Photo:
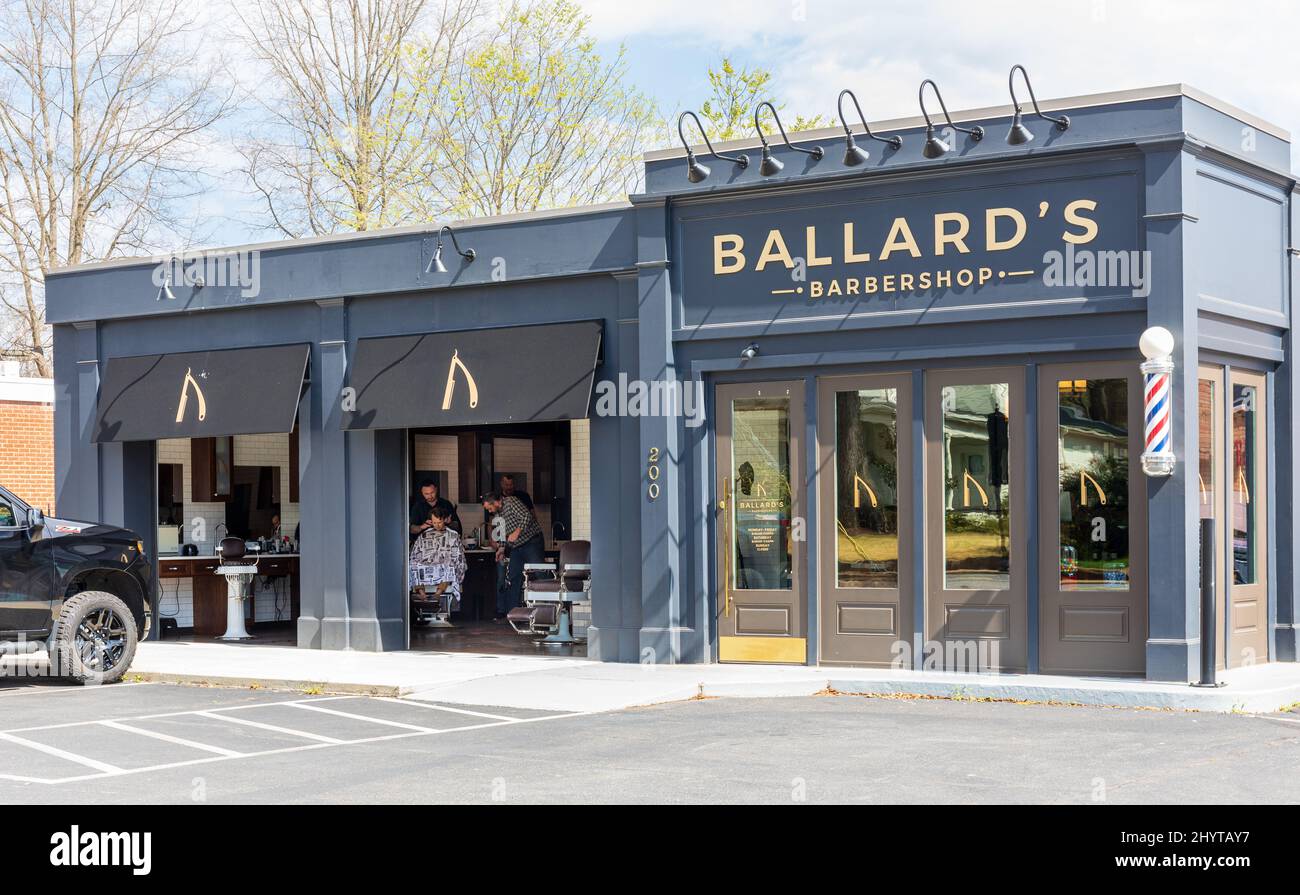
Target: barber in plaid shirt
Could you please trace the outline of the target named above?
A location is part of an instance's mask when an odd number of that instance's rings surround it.
[[[506,563],[506,586],[498,591],[497,619],[505,618],[510,609],[522,605],[523,569],[525,564],[544,562],[544,544],[541,528],[532,512],[518,497],[489,492],[483,499],[484,509],[493,516],[491,527],[493,541],[497,546],[497,561]]]

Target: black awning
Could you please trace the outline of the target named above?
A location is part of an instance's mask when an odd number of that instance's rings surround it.
[[[587,417],[603,329],[600,321],[573,322],[361,339],[350,366],[350,392],[344,395],[343,428],[356,430],[563,420]]]
[[[102,375],[94,442],[110,442],[290,432],[294,425],[309,353],[309,345],[292,345],[110,358]]]

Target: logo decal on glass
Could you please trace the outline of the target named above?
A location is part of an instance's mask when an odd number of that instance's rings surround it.
[[[458,349],[455,349],[451,360],[441,409],[445,411],[451,408],[455,385],[456,370],[458,369],[464,374],[469,392],[469,408],[476,408],[479,398],[477,384],[469,369],[459,357]]]
[[[966,508],[971,506],[971,501],[970,486],[973,485],[978,493],[983,507],[989,507],[989,499],[986,491],[980,484],[971,474],[969,470],[963,470],[963,504]]]
[[[193,388],[198,404],[198,420],[203,421],[206,416],[206,402],[204,394],[198,382],[192,374],[192,368],[188,368],[183,380],[181,393],[175,420],[177,424],[183,422],[188,404],[190,388]],[[200,373],[201,378],[206,378],[206,373]]]

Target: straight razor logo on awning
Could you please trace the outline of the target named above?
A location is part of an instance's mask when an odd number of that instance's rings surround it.
[[[441,410],[446,411],[451,409],[456,380],[456,372],[458,368],[464,375],[469,392],[469,405],[471,409],[477,407],[479,396],[477,384],[469,369],[459,357],[458,349],[454,349],[448,372]]]
[[[198,410],[198,420],[203,421],[206,417],[206,400],[202,389],[192,373],[192,368],[188,368],[183,379],[181,392],[175,420],[178,425],[183,422],[185,418],[191,387],[195,393]],[[206,378],[206,372],[202,372],[199,377]]]

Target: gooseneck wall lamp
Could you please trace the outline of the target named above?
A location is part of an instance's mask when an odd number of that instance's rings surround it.
[[[865,119],[855,94],[850,89],[845,89],[840,92],[837,102],[837,107],[840,120],[846,136],[844,164],[850,167],[857,166],[866,162],[870,156],[869,152],[856,144],[855,139],[850,127],[845,120],[843,102],[846,96],[851,99],[854,107],[858,114],[866,136],[871,139],[886,143],[896,150],[902,146],[902,140],[900,136],[881,137],[872,133]]]
[[[810,150],[795,146],[791,144],[781,123],[776,109],[772,103],[768,101],[760,102],[755,108],[753,116],[755,129],[759,136],[762,143],[762,157],[759,170],[762,176],[772,176],[780,172],[784,167],[783,163],[772,156],[767,138],[762,129],[760,118],[761,110],[765,107],[771,111],[774,120],[786,147],[795,151],[809,155],[815,160],[821,160],[824,156],[824,152],[820,146],[815,146]]]
[[[476,257],[476,251],[472,248],[461,250],[455,233],[450,226],[444,225],[438,232],[436,245],[434,254],[425,269],[425,273],[447,273],[448,270],[442,260],[443,238],[445,234],[450,236],[455,251],[468,262],[473,262]]]
[[[1035,114],[1044,119],[1052,122],[1059,131],[1066,131],[1070,125],[1070,118],[1064,115],[1057,117],[1047,115],[1041,112],[1026,70],[1022,64],[1015,64],[1010,70],[1008,80],[1009,91],[1014,109],[1012,124],[1005,141],[1011,145],[1023,145],[1032,141],[1035,137],[1023,123],[1021,106],[1016,97],[1014,83],[1015,72],[1020,72],[1030,96]]]
[[[969,128],[956,125],[952,120],[935,82],[931,79],[927,79],[922,82],[918,91],[918,100],[926,125],[926,140],[922,154],[929,159],[939,158],[950,150],[948,144],[936,135],[934,125],[924,103],[924,91],[927,84],[931,87],[938,101],[948,126],[954,130],[968,134],[975,142],[984,138],[984,129],[979,126]]]
[[[697,115],[688,109],[680,114],[677,123],[678,132],[682,143],[687,152],[688,169],[687,174],[690,183],[699,183],[705,180],[710,174],[710,168],[698,161],[683,133],[683,123],[686,117],[693,119],[698,130],[703,138],[710,155],[714,158],[732,162],[742,170],[747,168],[749,163],[749,157],[744,154],[729,156],[717,153],[712,146],[707,134]]]

